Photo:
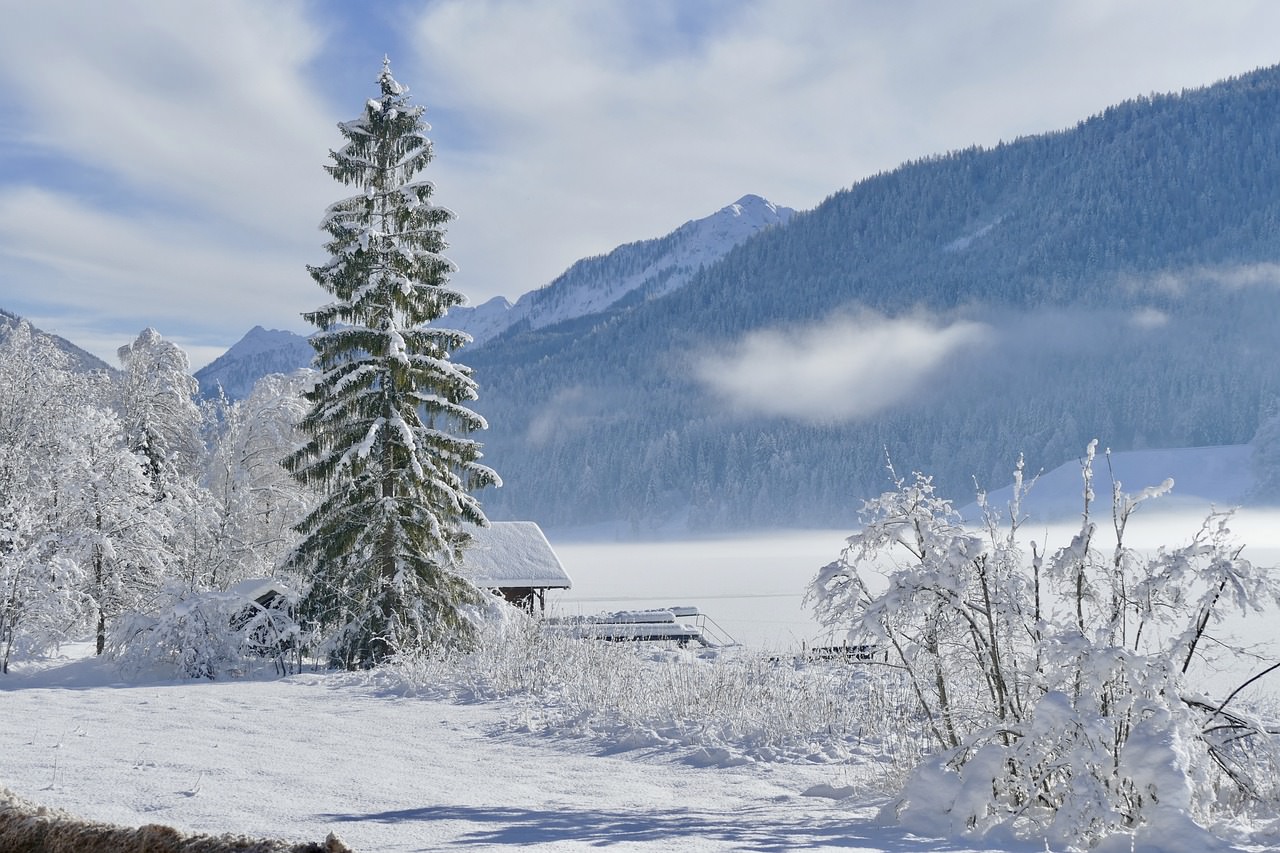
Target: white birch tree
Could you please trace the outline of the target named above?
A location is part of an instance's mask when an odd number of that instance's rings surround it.
[[[188,489],[202,453],[201,431],[202,416],[195,402],[199,384],[190,373],[189,361],[184,351],[174,343],[166,340],[153,328],[145,328],[133,343],[119,348],[118,354],[122,367],[120,395],[122,419],[130,448],[144,459],[146,471],[158,500],[176,497]]]
[[[149,480],[155,502],[168,518],[166,573],[195,590],[208,585],[206,564],[214,523],[206,496],[201,493],[199,480],[205,449],[202,437],[204,417],[195,399],[199,384],[190,373],[188,356],[178,345],[163,338],[155,329],[145,328],[134,342],[117,350],[122,366],[120,386],[120,414],[129,449],[138,455]]]
[[[125,446],[124,434],[114,413],[92,406],[68,427],[66,454],[60,467],[59,522],[61,530],[56,550],[81,568],[85,587],[96,612],[94,634],[97,654],[104,652],[109,626],[122,613],[149,608],[170,560],[166,543],[172,534],[172,520],[154,497],[153,487],[136,455]]]
[[[313,492],[288,474],[279,461],[302,442],[297,426],[308,409],[301,393],[315,380],[313,371],[299,371],[291,375],[273,374],[261,378],[246,399],[222,405],[220,433],[209,458],[204,482],[214,521],[211,548],[204,561],[208,587],[221,590],[244,578],[269,576],[279,570],[298,539],[293,525],[313,508]]]
[[[56,647],[80,630],[94,603],[85,590],[83,567],[62,553],[67,529],[64,499],[68,483],[68,459],[75,455],[67,436],[82,422],[83,414],[95,405],[96,378],[72,372],[68,356],[21,321],[0,342],[0,671],[7,671],[13,651],[36,655]]]

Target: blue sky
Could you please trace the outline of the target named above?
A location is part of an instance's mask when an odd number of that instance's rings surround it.
[[[209,0],[0,0],[0,305],[107,358],[148,325],[182,345],[199,367],[256,325],[308,331],[299,314],[327,301],[304,267],[324,260],[320,214],[343,190],[322,171],[329,148],[341,144],[334,124],[357,116],[386,54],[434,127],[436,199],[459,214],[449,231],[456,286],[477,303],[499,294],[512,298],[548,282],[576,259],[667,232],[751,192],[802,210],[862,178],[914,158],[1060,128],[1131,96],[1194,87],[1280,61],[1280,3],[1182,0],[969,0],[827,0],[388,0]]]

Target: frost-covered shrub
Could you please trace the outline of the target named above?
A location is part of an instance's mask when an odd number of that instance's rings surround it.
[[[780,760],[841,761],[856,753],[868,758],[849,769],[867,771],[861,784],[883,793],[917,761],[923,743],[914,731],[899,724],[911,701],[895,671],[836,663],[814,663],[742,649],[696,651],[642,643],[616,643],[571,637],[548,629],[542,621],[507,608],[508,618],[486,625],[476,648],[466,654],[405,657],[397,662],[397,673],[415,689],[445,692],[460,699],[527,698],[519,725],[536,730],[555,730],[626,745],[693,749],[704,760],[715,763]]]
[[[290,659],[299,649],[299,629],[294,617],[296,595],[280,595],[263,605],[242,590],[193,592],[177,586],[168,586],[162,594],[163,604],[152,614],[135,613],[122,620],[107,649],[119,668],[128,675],[154,674],[174,677],[213,678],[245,672],[270,660],[278,673],[290,672],[294,665]]]
[[[1206,656],[1206,647],[1230,648],[1209,633],[1226,611],[1249,612],[1280,600],[1280,586],[1272,572],[1253,566],[1230,539],[1229,514],[1212,512],[1188,545],[1145,556],[1125,545],[1126,526],[1139,505],[1170,490],[1172,481],[1130,496],[1113,484],[1110,518],[1116,545],[1105,553],[1096,543],[1091,443],[1083,465],[1084,509],[1081,527],[1069,544],[1050,554],[1020,540],[1022,481],[1020,464],[1007,523],[980,498],[986,521],[979,533],[965,528],[949,502],[936,496],[929,478],[919,475],[864,505],[862,530],[849,538],[840,558],[821,570],[808,592],[822,623],[846,631],[850,642],[878,642],[902,666],[935,749],[886,812],[920,831],[981,837],[993,832],[1045,838],[1058,845],[1090,846],[1118,832],[1142,832],[1178,813],[1190,845],[1210,843],[1204,827],[1220,812],[1276,798],[1277,745],[1265,726],[1222,701],[1198,696],[1189,683],[1193,662]]]

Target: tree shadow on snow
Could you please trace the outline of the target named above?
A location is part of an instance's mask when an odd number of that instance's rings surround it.
[[[321,819],[343,822],[460,822],[478,825],[473,829],[461,829],[451,845],[460,846],[528,845],[562,842],[584,843],[603,847],[615,844],[651,843],[665,847],[695,839],[723,842],[738,850],[767,853],[817,847],[850,848],[897,853],[928,851],[969,851],[975,848],[913,836],[896,827],[878,826],[865,818],[852,817],[817,819],[811,814],[797,814],[794,820],[779,822],[776,808],[739,810],[725,813],[680,809],[621,811],[556,809],[538,810],[496,807],[439,806],[358,814],[320,814]]]

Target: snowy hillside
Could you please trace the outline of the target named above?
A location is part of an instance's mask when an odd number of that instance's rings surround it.
[[[1252,441],[1280,386],[1280,279],[1274,223],[1280,216],[1280,67],[1197,90],[1129,101],[1062,131],[925,159],[860,181],[780,228],[766,228],[665,298],[638,302],[603,319],[521,333],[514,328],[467,359],[484,390],[476,406],[488,421],[485,454],[509,485],[486,499],[491,518],[533,518],[549,529],[622,522],[643,535],[676,527],[696,531],[835,525],[886,485],[885,452],[899,471],[928,473],[942,493],[961,504],[972,499],[974,478],[987,487],[1006,483],[1019,452],[1034,470],[1071,462],[1094,437],[1118,450],[1239,445]]]
[[[95,356],[63,338],[40,330],[33,327],[33,331],[37,336],[42,337],[50,341],[60,350],[68,354],[75,369],[83,371],[101,370],[114,371],[114,368]],[[0,309],[0,342],[8,336],[10,330],[20,322],[22,318],[15,314]]]
[[[272,373],[289,373],[310,363],[315,352],[306,338],[293,332],[266,329],[256,326],[224,354],[194,374],[200,385],[201,396],[207,398],[216,396],[219,386],[230,400],[246,398],[259,378]]]
[[[713,264],[735,247],[766,228],[787,223],[796,211],[777,205],[755,195],[747,195],[707,217],[687,222],[664,237],[627,244],[603,256],[580,260],[551,283],[521,296],[513,306],[499,297],[472,308],[453,309],[441,324],[467,331],[478,345],[519,324],[524,329],[537,329],[606,310],[626,298],[647,299],[665,295],[685,286],[700,268]]]
[[[1173,490],[1158,501],[1161,509],[1207,510],[1212,506],[1224,509],[1247,503],[1254,484],[1250,445],[1139,450],[1112,453],[1109,468],[1100,448],[1094,468],[1094,488],[1096,499],[1108,506],[1113,474],[1124,492],[1132,494],[1171,478],[1174,482]],[[1083,491],[1080,461],[1072,461],[1039,475],[1023,502],[1023,510],[1032,521],[1049,522],[1077,517],[1081,513]],[[989,505],[1002,510],[1012,498],[1012,485],[988,492]],[[976,505],[969,505],[961,511],[966,518],[977,518]],[[1030,469],[1025,475],[1028,483],[1038,472]]]

